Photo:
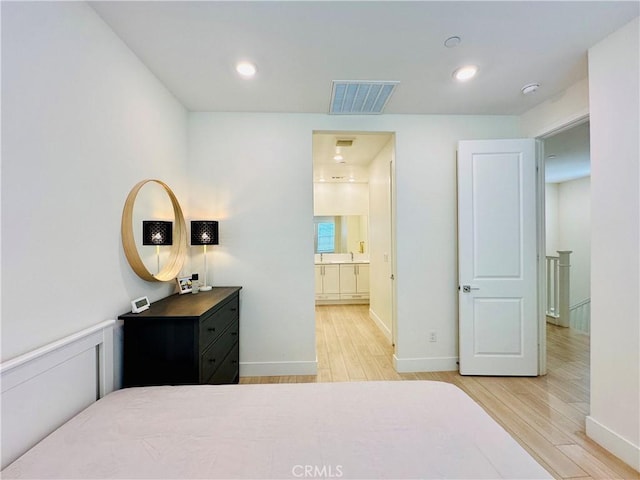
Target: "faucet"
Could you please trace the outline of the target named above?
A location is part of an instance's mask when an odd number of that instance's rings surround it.
[[[352,252],[350,252],[351,258],[352,263],[354,259],[354,253]]]

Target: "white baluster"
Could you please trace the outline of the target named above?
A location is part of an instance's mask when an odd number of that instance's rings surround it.
[[[559,255],[558,269],[559,273],[558,284],[559,295],[558,297],[559,317],[559,321],[558,325],[565,327],[569,327],[570,311],[569,309],[570,305],[570,255],[573,251],[558,251]]]

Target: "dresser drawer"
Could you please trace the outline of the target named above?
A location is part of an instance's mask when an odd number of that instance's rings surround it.
[[[239,343],[236,343],[227,357],[223,360],[222,364],[205,383],[210,384],[221,384],[238,383],[239,379]]]
[[[207,379],[223,364],[223,360],[227,357],[232,348],[238,341],[238,323],[236,322],[226,329],[222,334],[202,355],[201,360],[201,381],[205,381]]]
[[[201,320],[200,327],[200,349],[204,351],[213,342],[235,321],[236,323],[239,318],[239,297],[235,296],[214,312]]]

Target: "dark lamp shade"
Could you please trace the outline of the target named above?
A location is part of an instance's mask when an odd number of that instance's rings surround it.
[[[191,221],[191,245],[216,245],[219,243],[218,228],[218,221]]]
[[[173,227],[173,222],[169,221],[143,221],[143,245],[172,245]]]

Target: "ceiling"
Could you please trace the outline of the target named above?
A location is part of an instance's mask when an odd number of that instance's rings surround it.
[[[340,183],[345,182],[369,182],[369,167],[371,163],[382,149],[392,138],[394,134],[388,133],[327,132],[313,133],[313,162],[314,182]],[[347,147],[336,147],[337,140],[353,140],[352,145]],[[343,159],[336,161],[335,157],[339,153]]]
[[[545,183],[559,183],[584,177],[590,176],[590,138],[589,121],[570,128],[544,140],[545,170]]]
[[[587,49],[640,14],[640,4],[635,1],[524,1],[468,2],[446,1],[259,1],[255,2],[235,1],[114,1],[89,4],[189,111],[328,113],[332,80],[391,80],[400,82],[384,112],[394,114],[520,114],[587,76]],[[479,66],[478,77],[464,84],[452,80],[453,70],[466,63]],[[242,59],[256,63],[258,74],[251,80],[239,78],[234,65]],[[541,84],[537,92],[527,97],[520,92],[522,86],[534,82]],[[460,36],[461,44],[453,49],[443,45],[450,36]]]

